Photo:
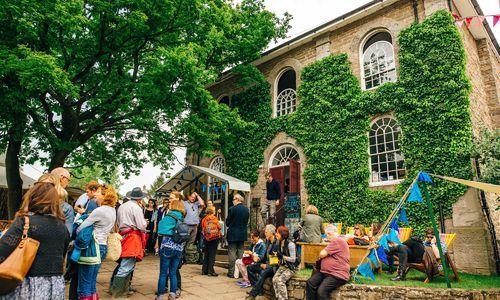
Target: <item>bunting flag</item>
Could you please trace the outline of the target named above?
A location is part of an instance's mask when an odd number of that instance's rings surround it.
[[[367,263],[361,264],[358,268],[358,272],[363,276],[366,278],[370,278],[374,281],[375,281],[375,277],[372,270],[369,262],[365,262]]]
[[[395,230],[390,230],[389,234],[387,239],[391,242],[395,243],[399,245],[401,244],[401,243]]]
[[[422,203],[423,201],[422,195],[418,185],[416,182],[412,187],[410,191],[410,193],[408,197],[407,202],[418,202]],[[419,176],[420,178],[420,175]]]
[[[477,19],[480,24],[482,24],[485,18],[484,16],[478,16]]]
[[[395,217],[391,222],[389,226],[389,228],[393,229],[395,231],[399,232],[399,228],[398,225],[397,220]]]
[[[217,194],[218,194],[220,189],[221,188],[217,185],[214,186],[215,192]]]
[[[225,192],[226,190],[226,183],[223,183],[221,187],[222,188],[222,192]]]
[[[498,23],[500,19],[500,15],[495,15],[497,16],[493,16],[493,27]]]
[[[389,247],[388,243],[387,236],[385,233],[384,235],[382,235],[377,244],[381,246],[382,246],[382,248],[388,251],[390,250]]]
[[[369,254],[368,257],[373,264],[374,264],[375,268],[378,268],[379,267],[376,254],[375,255],[375,251],[376,250],[372,249]]]
[[[377,255],[380,261],[387,265],[389,265],[389,264],[385,251],[384,247],[378,247],[377,250]]]
[[[199,185],[198,184],[198,180],[199,182],[198,178],[195,178],[195,186]]]
[[[408,226],[409,226],[409,222],[407,216],[406,209],[403,208],[400,213],[398,220],[399,221],[407,225]]]
[[[497,185],[480,182],[461,179],[450,177],[442,176],[433,174],[431,175],[448,181],[449,181],[465,185],[486,191],[487,192],[495,193],[500,195],[500,185]]]
[[[483,24],[483,21],[488,17],[492,17],[493,28],[497,24],[500,19],[500,15],[480,15],[464,17],[460,17],[460,16],[454,13],[453,12],[453,16],[455,20],[455,24],[460,27],[462,26],[464,22],[468,25],[469,27],[472,22],[472,21],[475,17],[479,23],[479,24]]]
[[[464,22],[464,20],[458,20],[460,21],[456,21],[455,24],[459,27],[461,28]]]
[[[428,183],[433,183],[433,182],[429,174],[425,172],[420,171],[418,177],[418,181],[420,181]]]
[[[206,190],[206,184],[203,184],[202,182],[201,186],[202,192],[205,192]]]
[[[473,18],[471,17],[467,17],[466,19],[465,17],[465,21],[468,27],[469,25],[470,27],[470,24]]]

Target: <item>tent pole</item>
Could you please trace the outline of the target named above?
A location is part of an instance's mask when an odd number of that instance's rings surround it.
[[[446,283],[448,288],[451,288],[451,285],[450,280],[448,276],[448,272],[446,258],[443,252],[441,245],[440,234],[438,230],[432,206],[427,188],[426,182],[422,182],[423,186],[423,189],[427,204],[428,208],[429,216],[431,219],[437,246],[439,251],[442,266],[443,266]]]
[[[227,185],[225,190],[225,194],[224,209],[224,222],[226,219],[228,214],[228,210],[229,194],[229,184],[230,183],[226,182]]]

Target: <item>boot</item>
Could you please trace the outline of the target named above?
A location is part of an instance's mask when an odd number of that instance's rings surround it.
[[[391,281],[405,281],[406,279],[406,275],[404,271],[399,270],[397,276],[391,279]]]
[[[113,298],[123,298],[127,297],[128,291],[129,286],[130,274],[125,277],[115,277],[112,284],[112,292]]]

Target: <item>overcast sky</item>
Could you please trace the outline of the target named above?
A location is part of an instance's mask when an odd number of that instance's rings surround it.
[[[290,13],[293,17],[291,23],[292,27],[288,33],[289,37],[293,37],[350,11],[366,3],[370,2],[370,0],[351,0],[347,1],[333,0],[265,0],[266,8],[280,16],[285,12]],[[146,164],[142,170],[140,176],[132,176],[127,180],[123,179],[124,183],[119,191],[123,194],[137,186],[143,187],[144,186],[149,187],[156,177],[163,172],[170,170],[163,170],[150,164]],[[500,0],[478,0],[479,3],[485,15],[500,14]],[[27,175],[36,178],[41,175],[43,168],[39,165],[33,166],[25,166],[24,170]],[[175,161],[169,174],[173,175],[183,167],[179,162]],[[180,161],[183,163],[185,158],[185,151],[179,149],[175,153]],[[500,42],[500,22],[493,30],[496,39]],[[487,18],[491,28],[492,22],[491,17]]]

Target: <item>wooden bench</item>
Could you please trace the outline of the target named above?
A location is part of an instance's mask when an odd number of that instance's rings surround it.
[[[304,268],[306,263],[315,264],[319,257],[319,253],[329,244],[327,243],[310,243],[298,242],[297,244],[301,246],[301,263],[300,267]],[[357,267],[361,261],[368,253],[372,247],[370,246],[364,246],[350,245],[349,248],[350,254],[350,258],[349,262],[352,269]]]

